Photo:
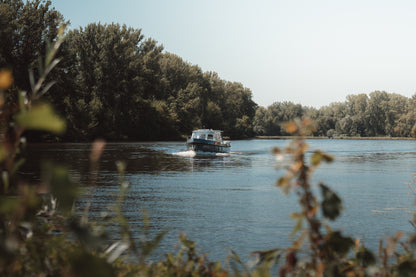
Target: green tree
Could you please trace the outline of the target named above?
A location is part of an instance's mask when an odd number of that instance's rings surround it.
[[[223,123],[223,117],[222,112],[220,108],[217,104],[210,100],[207,104],[205,111],[205,113],[204,126],[208,126],[213,129],[222,129]]]
[[[413,95],[409,100],[408,98],[407,104],[406,113],[402,113],[397,121],[396,127],[395,127],[394,131],[397,136],[402,137],[416,137],[416,95]]]
[[[162,77],[162,70],[160,64],[160,60],[162,57],[163,46],[156,44],[158,43],[154,40],[150,38],[140,44],[138,53],[140,58],[141,66],[140,79],[143,91],[143,98],[147,99],[156,100],[164,99],[165,97],[162,92],[160,81]]]
[[[399,134],[404,134],[404,131],[401,130],[401,125],[399,125],[399,121],[402,116],[407,114],[409,107],[408,103],[409,99],[407,97],[397,94],[389,94],[389,100],[388,105],[386,108],[385,134],[389,136],[402,136]]]
[[[216,72],[204,72],[204,78],[208,84],[208,94],[209,100],[207,106],[203,124],[207,127],[212,128],[223,130],[225,129],[226,125],[225,121],[227,114],[225,102],[226,97],[225,88],[227,82],[219,77]]]
[[[368,96],[365,94],[361,94],[357,95],[348,95],[346,103],[347,107],[347,114],[351,117],[353,121],[350,135],[359,136],[365,136],[367,133],[367,118],[366,111],[368,103]]]
[[[56,40],[58,33],[58,26],[64,23],[63,16],[57,11],[51,8],[51,2],[39,0],[25,2],[21,0],[1,0],[0,5],[0,68],[12,68],[16,86],[20,89],[30,93],[31,87],[29,78],[28,69],[33,69],[38,76],[42,70],[42,66],[38,62],[44,60],[46,51],[49,44]]]
[[[253,122],[254,128],[253,126],[253,131],[254,131],[256,135],[267,135],[268,133],[265,125],[266,121],[266,113],[268,112],[267,109],[261,106],[256,110]]]
[[[187,85],[190,81],[190,73],[189,73],[191,65],[182,60],[183,59],[174,54],[167,52],[162,55],[159,61],[161,70],[161,90],[163,94],[163,98],[166,99],[172,98],[171,101],[173,101],[176,97],[179,90],[185,89]]]
[[[252,99],[252,93],[250,89],[244,87],[241,83],[233,82],[229,82],[225,84],[224,97],[224,102],[218,104],[223,112],[223,118],[225,119],[224,126],[224,132],[234,138],[240,137],[243,135],[236,124],[241,125],[236,121],[238,120],[242,121],[244,116],[248,116],[244,121],[251,126],[255,113],[256,108],[257,110],[257,105]]]
[[[389,97],[387,92],[381,91],[373,91],[370,95],[366,111],[367,125],[368,136],[381,136],[385,135],[385,131],[386,113],[388,106]]]
[[[66,97],[69,113],[68,117],[72,131],[71,137],[78,133],[85,138],[103,137],[109,139],[143,139],[160,138],[160,130],[167,126],[161,122],[171,123],[169,108],[158,100],[163,100],[161,85],[161,75],[160,60],[163,48],[151,39],[144,40],[141,30],[115,24],[105,25],[94,23],[78,30],[71,31],[68,36],[68,47],[71,51],[69,57],[73,58],[72,62],[75,66],[69,71],[77,73],[72,77],[76,82],[75,90]]]
[[[216,109],[212,104],[212,97],[209,95],[211,90],[209,80],[206,79],[200,67],[188,63],[182,60],[179,56],[169,53],[165,53],[160,61],[161,65],[162,75],[163,76],[161,81],[165,97],[175,120],[176,128],[181,134],[188,134],[194,129],[204,127],[214,128],[212,119],[207,117],[207,111],[212,116],[212,109]]]
[[[287,135],[287,133],[281,124],[295,118],[302,117],[305,113],[301,105],[290,102],[284,101],[286,102],[276,102],[271,105],[266,109],[262,108],[257,109],[254,120],[254,129],[257,134],[269,135],[274,136],[283,135]]]

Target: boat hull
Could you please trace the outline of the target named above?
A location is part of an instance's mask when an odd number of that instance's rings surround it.
[[[186,144],[188,148],[188,150],[192,150],[196,152],[197,153],[230,153],[230,143],[228,142],[220,142],[208,140],[200,139],[192,139],[192,138],[188,140]]]

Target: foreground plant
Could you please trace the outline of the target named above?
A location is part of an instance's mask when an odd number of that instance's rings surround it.
[[[297,222],[293,231],[293,235],[299,235],[293,243],[291,248],[287,250],[285,263],[279,270],[280,275],[283,276],[293,272],[321,275],[330,271],[339,275],[349,273],[353,270],[348,267],[345,258],[349,251],[354,245],[354,240],[348,237],[343,236],[341,232],[332,230],[330,226],[323,224],[323,220],[319,218],[319,212],[320,208],[324,218],[330,220],[334,220],[340,215],[342,207],[341,200],[330,188],[321,183],[319,187],[321,191],[322,199],[320,203],[312,191],[312,185],[310,181],[315,170],[323,162],[330,162],[333,160],[332,156],[320,151],[315,151],[309,155],[309,163],[306,162],[308,154],[308,146],[303,137],[313,131],[313,127],[312,122],[307,119],[298,120],[286,124],[285,127],[288,132],[298,137],[284,150],[276,149],[274,151],[276,155],[292,155],[292,163],[287,170],[285,176],[279,179],[277,185],[286,193],[293,191],[298,195],[301,211],[292,214],[292,218]],[[305,254],[310,258],[301,262],[298,257],[303,248],[305,241],[309,251]]]
[[[269,276],[273,270],[277,268],[279,276],[414,276],[416,269],[416,259],[415,255],[416,235],[410,235],[407,239],[399,232],[385,241],[380,240],[379,252],[377,256],[372,252],[359,240],[345,235],[340,230],[333,230],[329,223],[338,218],[343,208],[341,198],[332,190],[322,183],[315,184],[311,183],[313,172],[324,162],[331,162],[333,157],[321,151],[311,151],[304,137],[314,130],[314,124],[308,119],[298,119],[284,124],[286,131],[295,137],[285,149],[274,149],[275,154],[280,162],[290,157],[290,161],[287,167],[286,174],[277,181],[277,185],[286,194],[295,192],[298,196],[300,211],[294,213],[290,216],[295,220],[295,225],[291,235],[293,239],[291,247],[284,249],[277,249],[254,252],[258,257],[258,262],[252,271],[246,271],[252,276]],[[313,193],[319,188],[321,195],[319,199]]]
[[[51,132],[57,134],[62,134],[65,129],[65,122],[57,116],[50,105],[42,100],[42,96],[50,89],[54,82],[47,82],[48,75],[59,62],[56,55],[60,46],[64,39],[64,25],[59,30],[58,38],[47,50],[44,60],[39,63],[38,71],[40,75],[35,82],[34,72],[30,71],[31,92],[17,91],[17,98],[12,95],[18,90],[12,88],[14,79],[11,70],[7,69],[0,70],[0,166],[1,172],[0,195],[0,276],[57,276],[61,275],[70,276],[86,276],[92,274],[102,276],[114,276],[116,272],[115,264],[107,261],[111,256],[114,260],[118,258],[119,254],[114,258],[114,251],[104,252],[106,233],[99,228],[95,228],[85,217],[78,218],[74,212],[73,205],[79,191],[77,184],[73,182],[65,166],[47,163],[44,164],[42,182],[38,184],[29,184],[17,174],[21,165],[25,162],[23,153],[26,145],[25,132],[30,130]]]

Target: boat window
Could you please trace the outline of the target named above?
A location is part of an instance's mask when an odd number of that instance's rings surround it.
[[[209,140],[213,140],[213,134],[208,134],[208,138]]]
[[[199,139],[206,139],[206,134],[202,133],[193,133],[192,138]]]

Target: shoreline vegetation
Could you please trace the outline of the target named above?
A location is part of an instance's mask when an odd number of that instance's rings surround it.
[[[312,136],[306,136],[303,138],[308,139],[333,139],[354,140],[416,140],[416,138],[406,137],[348,137],[344,136],[334,137],[328,137],[320,136],[322,137]],[[255,136],[254,139],[273,139],[280,140],[278,139],[288,140],[297,139],[300,137],[292,136]]]

